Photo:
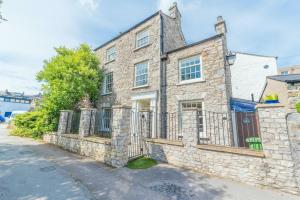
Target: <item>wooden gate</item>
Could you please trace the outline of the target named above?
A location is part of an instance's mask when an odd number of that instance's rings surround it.
[[[252,137],[259,137],[260,135],[259,129],[258,116],[257,112],[235,112],[236,121],[237,133],[238,139],[238,143],[239,147],[248,147],[246,140],[247,138]]]

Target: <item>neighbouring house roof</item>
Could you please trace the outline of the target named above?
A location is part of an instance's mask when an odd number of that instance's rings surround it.
[[[295,83],[300,82],[300,74],[291,74],[289,75],[282,75],[268,76],[267,78],[278,81],[289,83]]]
[[[290,66],[287,66],[278,68],[279,71],[282,71],[292,69],[298,69],[299,68],[300,70],[300,65],[294,65]]]
[[[277,58],[275,59],[279,58],[276,56],[262,55],[252,53],[248,53],[236,51],[231,51],[232,53],[241,54],[253,56],[266,57],[273,58]]]
[[[162,11],[157,11],[157,12],[150,16],[138,23],[127,30],[123,32],[117,36],[108,41],[96,48],[93,50],[95,51],[103,47],[111,42],[112,42],[117,39],[129,32],[134,29],[146,22],[156,16],[160,14],[161,12]]]

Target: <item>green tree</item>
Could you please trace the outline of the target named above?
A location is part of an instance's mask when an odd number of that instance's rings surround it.
[[[88,97],[91,103],[95,104],[99,96],[99,90],[101,85],[102,73],[99,67],[99,61],[91,48],[87,44],[82,44],[79,48],[73,49],[69,49],[64,47],[56,48],[57,55],[56,55],[49,60],[45,62],[43,69],[37,74],[37,80],[42,82],[43,97],[37,109],[32,112],[38,112],[35,114],[27,113],[16,118],[15,123],[16,128],[22,127],[28,131],[28,127],[31,130],[35,130],[34,134],[30,133],[29,135],[39,136],[45,132],[54,130],[57,127],[60,111],[64,109],[76,109],[79,103],[84,97]],[[33,119],[32,124],[28,125],[28,122],[24,123],[24,118]],[[20,133],[22,130],[14,131]]]

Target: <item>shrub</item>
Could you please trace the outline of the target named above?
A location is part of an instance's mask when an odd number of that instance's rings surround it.
[[[50,131],[51,127],[45,125],[44,119],[43,115],[41,111],[31,111],[33,112],[29,112],[22,114],[18,115],[13,119],[12,124],[11,135],[19,136],[23,137],[27,137],[40,138],[44,132]]]

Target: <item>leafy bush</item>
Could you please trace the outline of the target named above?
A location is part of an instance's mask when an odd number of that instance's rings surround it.
[[[83,97],[88,97],[91,103],[95,103],[98,98],[99,90],[101,86],[102,72],[99,68],[100,62],[91,48],[86,43],[75,49],[70,49],[63,47],[55,48],[57,55],[46,61],[42,70],[37,75],[37,80],[42,82],[43,97],[35,111],[26,113],[21,115],[18,115],[13,122],[14,126],[11,132],[15,135],[33,137],[41,137],[43,133],[53,131],[58,125],[60,110],[68,109],[72,110],[76,108]]]
[[[13,122],[12,127],[11,134],[14,135],[23,137],[27,137],[40,138],[45,131],[52,129],[49,127],[45,126],[45,124],[43,120],[44,119],[41,111],[32,111],[32,112],[28,112],[23,114],[18,115],[13,119],[12,124]]]

